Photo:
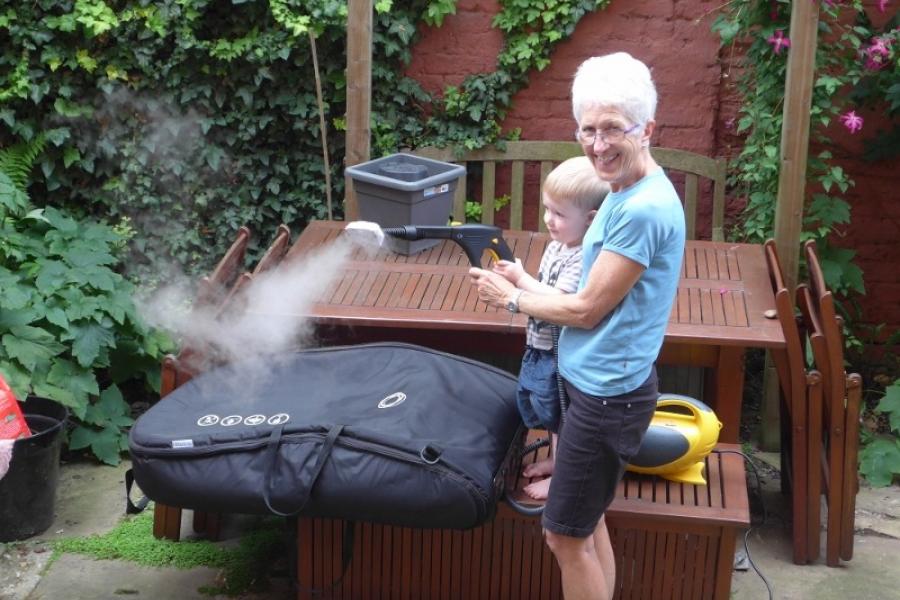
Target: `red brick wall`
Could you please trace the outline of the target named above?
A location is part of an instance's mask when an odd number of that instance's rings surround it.
[[[708,14],[722,2],[699,0],[631,0],[612,2],[606,9],[584,17],[571,37],[556,47],[547,70],[532,75],[529,86],[515,95],[513,107],[503,126],[508,129],[521,128],[523,140],[570,140],[574,129],[569,94],[572,76],[579,63],[589,56],[624,50],[650,65],[659,91],[655,145],[685,149],[712,156],[731,156],[741,145],[733,133],[733,119],[739,102],[730,84],[728,53],[720,53],[717,37],[709,30],[715,14]],[[900,328],[900,243],[900,193],[900,160],[871,165],[854,158],[860,150],[859,139],[848,139],[839,132],[841,147],[833,149],[857,185],[847,196],[852,206],[852,226],[836,233],[835,244],[859,251],[858,263],[865,273],[867,296],[861,298],[866,323],[886,323],[893,329]],[[489,25],[498,8],[496,0],[460,0],[456,15],[448,16],[441,28],[423,30],[423,38],[414,49],[414,59],[407,72],[431,91],[439,91],[446,85],[460,83],[467,74],[492,70],[503,41],[502,34]],[[742,201],[733,198],[728,207],[729,218],[739,218]],[[874,130],[878,115],[863,113]],[[873,13],[876,23],[887,18]],[[525,214],[537,212],[532,205]]]

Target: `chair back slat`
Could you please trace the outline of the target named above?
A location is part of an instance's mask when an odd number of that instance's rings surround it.
[[[215,305],[225,294],[228,287],[237,275],[243,263],[250,236],[249,228],[242,226],[238,230],[235,240],[210,274],[201,278],[195,298],[194,305],[201,307],[209,305]]]
[[[541,205],[544,181],[553,167],[566,159],[583,155],[583,149],[577,142],[559,141],[511,141],[505,143],[505,151],[495,147],[483,148],[457,154],[449,148],[421,147],[412,152],[419,156],[459,164],[467,168],[467,175],[461,179],[454,195],[453,218],[457,221],[464,222],[467,185],[474,178],[481,177],[481,223],[493,224],[495,200],[501,179],[510,185],[509,228],[537,231],[547,231],[543,222]],[[712,241],[724,240],[723,226],[726,177],[726,164],[723,158],[715,159],[683,150],[663,148],[651,148],[652,157],[671,175],[684,178],[683,196],[688,237],[695,240],[702,180],[711,182],[711,220],[709,230]],[[528,187],[535,176],[537,180],[537,195]],[[534,211],[526,210],[526,203],[537,203]]]
[[[764,251],[769,275],[775,300],[776,313],[785,336],[786,346],[783,352],[784,360],[776,360],[775,362],[783,392],[791,405],[805,394],[805,366],[800,335],[794,313],[794,307],[785,283],[782,270],[774,241],[768,239],[764,246]],[[780,354],[779,350],[774,350],[774,354]]]
[[[804,250],[809,276],[809,288],[815,313],[819,316],[821,332],[825,339],[827,350],[827,368],[818,367],[824,372],[826,393],[830,390],[834,397],[843,400],[845,393],[846,374],[844,370],[843,351],[843,336],[841,332],[841,322],[837,317],[832,293],[827,289],[824,279],[824,275],[817,254],[815,241],[811,240],[804,244]]]
[[[685,174],[684,199],[683,198],[686,224],[686,234],[688,239],[696,239],[697,206],[699,191],[699,180],[696,174],[690,173]]]
[[[858,374],[847,375],[844,362],[843,321],[836,313],[833,295],[826,286],[815,242],[809,241],[803,245],[809,276],[808,285],[798,286],[798,299],[807,327],[811,330],[810,342],[814,359],[823,373],[823,406],[825,410],[823,428],[824,462],[823,475],[826,479],[828,508],[828,532],[826,544],[826,563],[831,566],[838,566],[841,560],[851,560],[853,552],[853,535],[855,516],[855,496],[858,486],[858,454],[859,420],[861,397],[861,380]]]
[[[786,481],[791,493],[793,550],[793,559],[796,564],[804,564],[817,558],[820,532],[818,502],[821,489],[819,432],[821,428],[821,376],[817,371],[807,370],[804,360],[803,342],[790,293],[787,289],[774,240],[767,240],[764,246],[764,254],[775,300],[776,313],[785,336],[786,344],[783,349],[773,349],[771,353],[784,397],[781,406],[782,479]]]
[[[510,209],[510,229],[521,230],[523,225],[522,218],[524,199],[524,189],[525,181],[524,172],[525,162],[520,160],[512,161],[511,170]]]
[[[862,396],[862,377],[856,373],[852,373],[846,378],[847,400],[847,409],[845,421],[846,436],[843,495],[844,499],[844,512],[841,530],[840,557],[847,562],[852,559],[854,542],[856,495],[859,489],[858,462],[860,415]]]
[[[280,263],[289,248],[291,239],[291,232],[287,225],[281,223],[276,231],[276,235],[272,243],[260,259],[253,271],[253,275],[258,275],[269,270]]]

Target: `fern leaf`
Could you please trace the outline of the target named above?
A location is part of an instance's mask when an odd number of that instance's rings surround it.
[[[25,194],[30,180],[30,176],[33,165],[43,151],[46,144],[45,135],[41,134],[27,142],[22,142],[9,147],[0,149],[0,172],[6,174],[15,185],[18,190]]]

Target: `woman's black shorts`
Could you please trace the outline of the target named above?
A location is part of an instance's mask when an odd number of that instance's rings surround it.
[[[569,405],[560,434],[548,499],[543,512],[542,522],[543,528],[558,534],[582,538],[592,535],[602,515],[614,498],[616,488],[630,459],[636,454],[654,413],[659,395],[655,367],[646,381],[634,391],[618,396],[604,398],[584,394],[566,382],[565,386],[569,397]]]

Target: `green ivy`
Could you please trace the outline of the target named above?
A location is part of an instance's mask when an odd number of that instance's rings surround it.
[[[321,67],[334,197],[343,196],[344,126],[347,5],[337,0],[129,0],[115,3],[102,0],[38,0],[26,3],[0,0],[0,124],[0,144],[17,139],[29,141],[44,131],[49,146],[40,163],[42,177],[30,188],[37,203],[63,204],[76,214],[131,219],[138,233],[130,245],[129,266],[132,275],[151,283],[161,263],[175,263],[191,273],[203,272],[222,254],[239,226],[248,224],[255,233],[247,259],[252,262],[269,242],[268,237],[282,221],[299,229],[310,219],[326,217],[325,184],[309,33],[315,38]],[[518,131],[501,131],[514,94],[527,84],[529,73],[546,68],[555,44],[569,36],[584,13],[605,7],[609,0],[504,0],[494,23],[507,37],[495,72],[474,75],[432,97],[404,73],[422,22],[438,27],[456,8],[453,0],[381,0],[375,4],[373,40],[372,109],[373,155],[424,145],[478,148],[518,136]]]

